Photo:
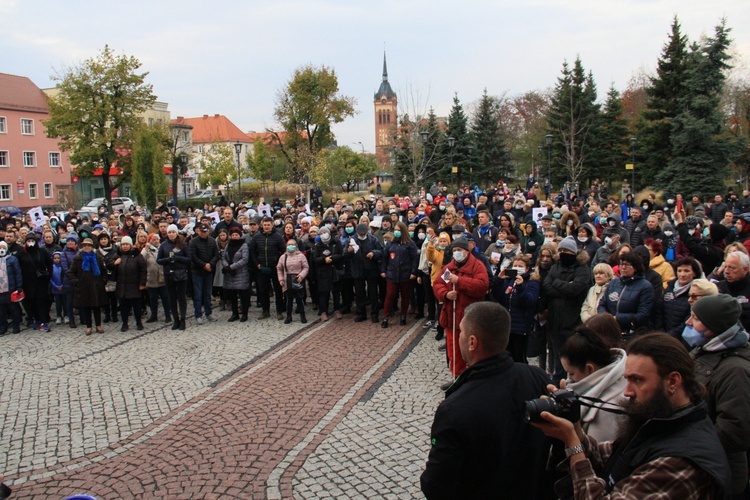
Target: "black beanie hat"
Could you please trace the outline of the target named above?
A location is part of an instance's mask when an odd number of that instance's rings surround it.
[[[724,332],[736,324],[740,317],[742,310],[738,300],[730,295],[724,294],[703,297],[692,306],[692,311],[698,318],[713,334],[718,335]]]

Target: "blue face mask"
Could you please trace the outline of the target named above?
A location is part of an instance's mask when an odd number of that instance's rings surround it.
[[[689,346],[694,347],[704,345],[708,340],[704,335],[704,334],[698,331],[691,326],[686,325],[682,333],[682,337]]]
[[[394,232],[394,236],[397,238],[401,238],[402,234],[400,230],[399,232],[398,230]]]
[[[345,230],[347,234],[353,234],[354,232],[354,228],[352,227],[346,227]]]
[[[413,231],[409,231],[409,235],[411,239],[412,238],[413,240],[414,236],[414,232]]]

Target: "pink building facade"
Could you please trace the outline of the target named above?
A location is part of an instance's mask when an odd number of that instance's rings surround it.
[[[0,205],[13,205],[23,209],[39,206],[57,205],[67,206],[71,199],[71,172],[68,154],[60,150],[57,139],[46,137],[46,129],[41,120],[49,119],[47,100],[43,92],[29,78],[0,73]]]

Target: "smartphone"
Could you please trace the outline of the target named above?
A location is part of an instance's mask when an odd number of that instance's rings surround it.
[[[514,269],[506,269],[505,272],[507,279],[514,280],[516,279],[518,271]]]

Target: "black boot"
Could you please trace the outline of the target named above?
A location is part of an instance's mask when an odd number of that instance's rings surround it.
[[[140,331],[144,330],[144,326],[143,326],[142,322],[137,322],[137,330]]]
[[[288,314],[287,312],[286,318],[284,322],[284,324],[288,324],[292,323],[292,315],[290,311]]]
[[[382,322],[381,325],[382,328],[388,328],[389,324],[388,317],[385,317]]]
[[[103,320],[103,323],[109,323],[111,322],[111,318],[109,314],[105,315],[105,316]]]
[[[248,313],[246,310],[240,317],[240,322],[247,322],[248,318]]]
[[[301,323],[305,324],[307,321],[306,316],[304,311],[300,312],[300,319]]]
[[[158,318],[155,316],[150,316],[146,321],[146,323],[152,323],[157,322]]]
[[[122,332],[127,332],[129,328],[128,323],[123,323],[120,330]]]
[[[184,318],[180,320],[179,330],[183,330],[183,332],[186,328],[186,321]]]
[[[402,326],[406,325],[406,316],[401,316],[400,321],[400,326]]]
[[[174,318],[174,322],[172,328],[172,330],[177,330],[181,327],[180,326],[181,323],[179,319],[175,314]]]
[[[228,320],[228,322],[234,322],[239,320],[240,318],[238,314],[235,313],[234,312]]]

